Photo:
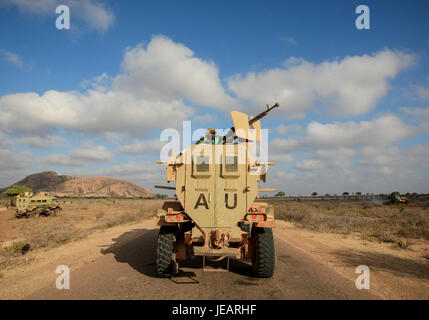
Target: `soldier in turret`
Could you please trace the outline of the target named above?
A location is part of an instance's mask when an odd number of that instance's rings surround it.
[[[216,130],[213,128],[208,128],[206,132],[206,133],[205,137],[199,138],[201,139],[197,141],[197,144],[201,143],[212,144],[220,144],[222,139],[221,138],[220,136],[216,135]]]

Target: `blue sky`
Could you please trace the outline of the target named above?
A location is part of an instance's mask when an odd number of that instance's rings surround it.
[[[270,156],[277,161],[270,184],[290,194],[357,192],[428,192],[429,67],[428,58],[429,41],[427,13],[429,8],[427,1],[240,1],[170,1],[32,0],[5,0],[0,2],[0,136],[0,187],[4,187],[30,173],[46,170],[81,176],[104,175],[126,179],[147,187],[164,179],[163,170],[152,164],[159,156],[159,133],[166,127],[181,126],[182,120],[191,120],[196,127],[226,128],[231,126],[229,111],[235,107],[252,114],[279,100],[281,111],[263,120],[263,127],[270,129]],[[59,4],[70,5],[71,30],[57,30],[55,8]],[[370,30],[357,30],[355,8],[362,3],[370,8]]]

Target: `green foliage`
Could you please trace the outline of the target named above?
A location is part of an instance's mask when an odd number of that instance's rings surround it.
[[[159,199],[169,198],[168,197],[168,195],[162,194],[156,194],[156,198]]]
[[[21,254],[21,252],[25,244],[24,242],[14,242],[11,246],[4,248],[4,251],[10,256],[20,256]]]
[[[25,192],[32,192],[32,189],[28,187],[24,186],[14,185],[8,189],[6,191],[2,192],[8,196],[16,196]]]
[[[285,192],[281,191],[279,192],[274,196],[279,197],[284,197],[286,195]]]
[[[349,195],[349,192],[343,192],[343,194],[341,195],[345,196]]]
[[[362,195],[362,194],[363,193],[359,192],[354,193],[359,196]]]
[[[314,192],[310,195],[315,196],[319,195],[318,194],[317,192]]]
[[[397,205],[398,207],[401,214],[405,209],[405,208],[404,204],[400,203]]]

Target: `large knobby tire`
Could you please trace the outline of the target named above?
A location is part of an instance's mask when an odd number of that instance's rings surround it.
[[[255,228],[252,233],[253,233],[252,237],[254,237],[255,245],[255,256],[252,262],[253,269],[255,276],[265,278],[269,278],[273,276],[275,267],[275,250],[273,233],[271,228]]]
[[[175,272],[176,266],[176,262],[174,258],[174,250],[175,234],[176,228],[161,226],[158,236],[158,243],[156,257],[156,266],[158,275],[162,277],[167,277],[172,276]]]

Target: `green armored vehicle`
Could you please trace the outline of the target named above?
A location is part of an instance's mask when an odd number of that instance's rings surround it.
[[[178,155],[173,154],[170,161],[156,161],[167,165],[167,181],[176,183],[176,187],[158,186],[154,187],[175,190],[178,201],[166,201],[157,213],[159,229],[156,265],[159,276],[170,276],[178,272],[178,261],[203,256],[203,271],[206,259],[221,260],[226,258],[228,267],[230,258],[251,260],[255,277],[272,277],[275,269],[275,249],[272,229],[274,225],[274,211],[272,206],[265,203],[255,201],[261,191],[275,191],[275,189],[258,189],[258,181],[266,182],[266,168],[274,162],[257,162],[251,151],[261,139],[261,128],[259,120],[274,108],[279,106],[277,102],[272,108],[267,105],[267,110],[249,120],[248,115],[237,111],[230,112],[235,125],[226,136],[219,139],[212,128],[207,131],[207,139],[202,139]]]
[[[406,204],[408,203],[408,199],[405,197],[401,196],[399,192],[392,192],[388,197],[388,203],[391,204]]]
[[[61,209],[56,198],[52,196],[46,192],[40,192],[35,195],[30,192],[26,192],[23,194],[21,194],[15,197],[14,202],[16,209],[16,218],[27,218],[33,216],[43,216],[58,215]]]

